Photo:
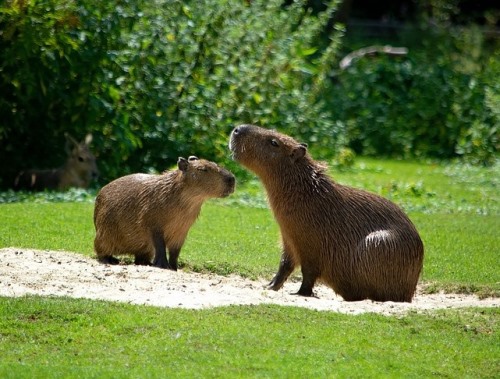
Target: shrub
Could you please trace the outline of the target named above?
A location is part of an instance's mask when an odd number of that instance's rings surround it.
[[[95,1],[30,0],[23,2],[9,1],[1,11],[0,25],[13,32],[4,34],[1,40],[1,94],[11,94],[0,99],[0,111],[7,116],[0,121],[0,141],[8,147],[0,156],[14,155],[12,169],[18,169],[25,165],[55,165],[63,159],[53,152],[62,139],[63,130],[79,137],[87,132],[93,132],[101,172],[106,180],[131,171],[162,170],[175,162],[178,156],[194,154],[210,159],[228,160],[227,136],[236,123],[251,122],[279,128],[307,141],[316,141],[319,150],[335,146],[336,129],[323,102],[322,93],[335,56],[341,31],[336,32],[324,47],[318,48],[319,36],[335,8],[335,3],[318,16],[311,14],[302,2],[283,7],[281,1],[251,1],[207,0],[192,2],[162,0],[150,1],[121,0],[118,4]]]
[[[462,157],[471,162],[485,164],[492,164],[498,155],[498,116],[500,89],[497,78],[500,73],[497,55],[489,60],[478,57],[478,45],[472,49],[466,41],[477,41],[478,38],[468,38],[465,32],[457,36],[424,34],[422,47],[411,49],[407,57],[399,58],[378,57],[360,59],[336,77],[335,96],[330,96],[334,117],[345,127],[347,144],[360,154],[402,157],[430,157],[442,159]],[[475,28],[469,33],[477,35]]]

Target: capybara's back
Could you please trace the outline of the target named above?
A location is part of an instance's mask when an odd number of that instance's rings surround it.
[[[317,280],[326,283],[346,300],[351,301],[363,300],[412,302],[423,263],[423,244],[415,227],[400,208],[385,198],[365,191],[341,185],[331,180],[325,173],[326,167],[313,160],[307,152],[307,146],[277,132],[250,125],[243,125],[234,129],[231,136],[230,145],[234,158],[260,177],[266,189],[271,208],[280,227],[282,237],[283,251],[278,271],[269,286],[278,291],[296,266],[301,266],[303,281],[298,293],[309,297]]]
[[[99,260],[109,264],[119,262],[113,255],[133,255],[137,264],[154,264],[159,267],[177,270],[177,259],[189,229],[196,219],[201,209],[202,203],[209,198],[228,196],[234,190],[235,180],[232,174],[214,163],[191,156],[188,160],[179,157],[178,170],[168,171],[160,175],[138,174],[128,175],[115,180],[103,187],[96,198],[94,214],[94,221],[96,232],[94,247]],[[167,248],[169,252],[169,259],[165,258]]]

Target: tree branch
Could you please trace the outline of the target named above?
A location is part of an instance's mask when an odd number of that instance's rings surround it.
[[[404,47],[380,46],[374,45],[376,46],[370,46],[359,49],[352,52],[347,55],[340,61],[339,66],[343,70],[349,67],[352,63],[354,59],[360,58],[366,56],[370,56],[382,53],[395,56],[400,56],[408,54],[408,48]]]

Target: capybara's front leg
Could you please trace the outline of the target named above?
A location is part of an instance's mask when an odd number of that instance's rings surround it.
[[[280,289],[289,276],[293,272],[295,265],[293,261],[287,252],[283,251],[281,258],[279,267],[278,271],[270,283],[269,282],[268,288],[276,291]]]
[[[163,235],[157,234],[153,237],[154,241],[155,255],[153,263],[154,266],[161,268],[170,268],[170,267],[167,260],[166,253],[166,248],[165,243],[163,239]]]
[[[180,252],[180,248],[172,248],[170,249],[169,250],[169,265],[171,270],[177,271],[178,265],[178,259]]]

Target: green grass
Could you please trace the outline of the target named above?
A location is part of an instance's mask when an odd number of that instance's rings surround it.
[[[403,377],[407,378],[440,377],[492,378],[498,375],[500,347],[498,328],[499,309],[478,310],[474,309],[408,315],[400,318],[368,314],[353,316],[288,307],[270,306],[235,306],[204,310],[165,309],[94,301],[29,297],[20,299],[0,298],[0,378],[54,378],[65,377],[106,378],[158,378],[162,377],[211,378],[265,377],[296,378],[348,377],[355,378]]]
[[[0,378],[126,378],[185,377],[194,378],[283,377],[400,378],[443,377],[494,378],[500,373],[499,309],[463,309],[409,314],[399,318],[368,314],[356,316],[277,306],[237,306],[203,310],[167,309],[76,299],[31,297],[15,299],[0,297]],[[331,173],[339,182],[370,190],[392,199],[407,211],[421,233],[426,248],[423,278],[429,292],[445,290],[500,296],[500,272],[498,268],[499,226],[499,166],[488,168],[372,160],[360,160],[352,170]],[[265,196],[258,181],[251,180],[239,186],[235,194],[226,199],[206,202],[198,221],[191,230],[180,257],[183,269],[270,278],[277,268],[280,253],[278,228],[265,202]],[[72,251],[93,256],[93,193],[71,191],[65,194],[33,194],[0,193],[0,248],[9,246]]]
[[[458,164],[443,164],[423,163],[388,160],[376,160],[364,159],[358,163],[353,170],[333,173],[334,177],[341,183],[363,188],[379,194],[392,200],[409,212],[416,212],[428,214],[444,214],[500,215],[500,164],[489,168],[478,167]]]
[[[72,251],[91,254],[93,250],[93,241],[95,234],[93,227],[93,203],[13,203],[0,205],[0,216],[2,220],[0,224],[0,247],[14,246],[19,247],[43,249]]]

